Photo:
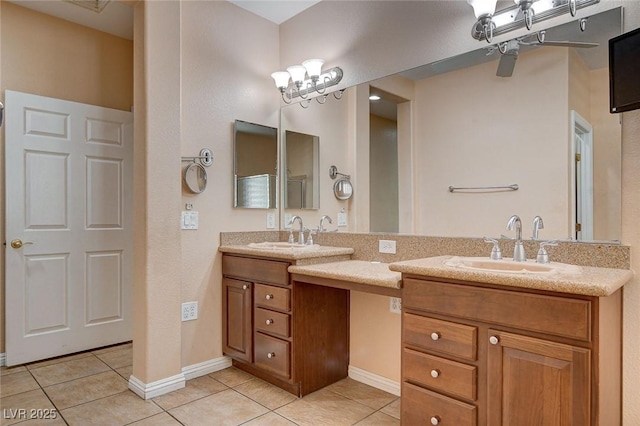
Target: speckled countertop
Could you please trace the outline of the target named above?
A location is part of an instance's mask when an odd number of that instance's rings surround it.
[[[324,258],[328,258],[336,256],[342,256],[340,260],[346,259],[354,252],[354,248],[323,246],[319,246],[313,249],[303,248],[276,249],[251,247],[247,245],[225,245],[219,247],[219,252],[227,253],[242,254],[277,259],[294,260]]]
[[[439,256],[391,263],[389,266],[390,270],[408,274],[445,278],[475,282],[503,285],[507,286],[551,291],[600,297],[609,296],[619,289],[633,277],[633,271],[625,269],[617,269],[581,266],[579,272],[561,272],[550,274],[530,274],[491,272],[478,270],[462,269],[458,267],[445,265],[445,262],[455,257],[453,256]]]
[[[294,265],[289,267],[288,271],[293,274],[300,274],[317,277],[333,279],[390,288],[401,289],[401,273],[389,270],[389,264],[385,263],[357,260],[346,260],[344,261],[317,264],[313,265],[300,266]]]

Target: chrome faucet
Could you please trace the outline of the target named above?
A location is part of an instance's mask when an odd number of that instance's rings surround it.
[[[533,229],[532,240],[537,240],[538,238],[538,233],[540,229],[544,229],[544,224],[542,218],[539,216],[535,216],[533,222]]]
[[[327,230],[324,227],[324,221],[327,220],[331,225],[332,223],[332,218],[327,215],[323,215],[321,219],[320,220],[319,229],[318,227],[318,232],[323,232]]]
[[[296,215],[295,215],[293,216],[292,216],[289,222],[289,226],[292,226],[296,219],[297,221],[298,219],[300,227],[299,230],[298,243],[301,244],[305,244],[304,229],[303,222],[300,216]]]
[[[516,238],[515,242],[513,260],[516,261],[526,261],[526,257],[522,240],[522,228],[521,219],[516,215],[510,216],[507,226],[507,230],[516,230]]]

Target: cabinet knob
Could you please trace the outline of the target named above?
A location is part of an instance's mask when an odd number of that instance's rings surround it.
[[[276,356],[275,352],[269,352],[267,355],[268,358],[270,359],[275,357]]]
[[[432,370],[431,370],[430,374],[432,378],[438,378],[440,374],[439,370],[434,369]]]
[[[275,297],[271,294],[268,294],[265,296],[266,300],[270,300],[274,298]]]
[[[489,341],[492,345],[497,345],[499,342],[499,337],[495,336],[490,336]]]
[[[247,290],[249,289],[249,285],[248,284],[244,284],[242,288],[243,290]]]
[[[431,335],[431,339],[435,341],[439,340],[441,336],[442,335],[438,332],[432,332]]]
[[[265,321],[266,325],[270,325],[274,323],[274,320],[270,319],[268,319]]]
[[[439,416],[434,416],[430,418],[430,423],[435,426],[439,424],[441,420]]]

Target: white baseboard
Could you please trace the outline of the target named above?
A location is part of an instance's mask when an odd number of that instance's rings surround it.
[[[400,397],[400,383],[387,378],[350,365],[348,366],[348,376],[352,379],[376,388]]]
[[[185,387],[185,382],[186,382],[184,374],[181,373],[176,375],[150,383],[145,383],[131,375],[129,381],[129,389],[142,398],[146,400],[180,389]]]
[[[231,358],[224,356],[182,368],[182,372],[177,375],[154,382],[146,384],[132,375],[129,380],[129,389],[144,399],[150,399],[185,387],[186,381],[230,367],[232,365]]]
[[[0,353],[0,366],[6,366],[6,353]]]
[[[182,372],[186,380],[190,380],[208,374],[230,367],[232,364],[231,358],[225,356],[217,358],[182,368]]]

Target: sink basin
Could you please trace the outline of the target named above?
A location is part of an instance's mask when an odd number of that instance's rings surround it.
[[[312,250],[317,249],[321,246],[316,244],[312,245],[304,245],[296,243],[280,242],[261,242],[259,243],[252,243],[248,244],[249,247],[254,248],[262,249],[279,250]]]
[[[453,257],[444,262],[445,265],[458,268],[472,270],[496,273],[519,274],[532,274],[536,275],[543,274],[572,273],[577,273],[582,270],[579,266],[560,263],[555,263],[543,264],[537,263],[533,260],[528,260],[524,262],[516,262],[511,259],[494,260],[483,257]]]

